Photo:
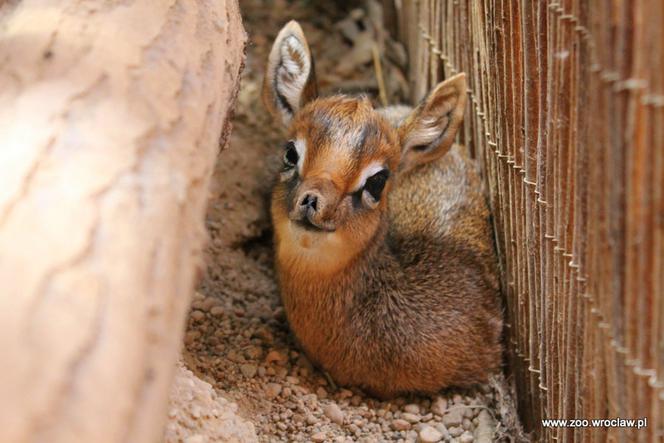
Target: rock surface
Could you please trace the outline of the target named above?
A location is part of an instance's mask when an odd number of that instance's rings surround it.
[[[171,408],[169,414],[169,421],[166,427],[164,439],[165,443],[179,443],[245,442],[249,443],[258,441],[253,424],[237,415],[238,404],[229,401],[218,395],[210,384],[198,378],[181,364],[179,364],[176,373],[170,396]]]

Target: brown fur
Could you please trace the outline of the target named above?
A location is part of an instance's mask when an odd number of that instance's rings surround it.
[[[382,398],[408,392],[434,392],[448,386],[466,386],[482,382],[501,365],[500,339],[502,326],[496,264],[487,209],[476,167],[462,146],[452,146],[453,136],[446,129],[457,130],[465,103],[465,78],[445,82],[396,129],[367,100],[338,96],[310,101],[294,114],[290,127],[290,140],[303,140],[307,148],[301,172],[275,185],[271,209],[275,233],[276,260],[281,294],[291,329],[312,361],[326,370],[340,385],[357,385]],[[393,172],[375,209],[358,206],[353,196],[363,169],[376,162]],[[307,229],[298,224],[297,203],[304,192],[316,192],[322,203],[311,221],[327,229]],[[433,149],[409,151],[408,142],[421,136],[427,123],[440,126],[441,136],[435,139]]]

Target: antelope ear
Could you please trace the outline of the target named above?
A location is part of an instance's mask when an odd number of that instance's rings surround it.
[[[398,129],[402,150],[400,169],[402,173],[417,166],[437,159],[444,155],[451,147],[457,132],[463,120],[466,101],[466,77],[464,73],[460,73],[438,84],[416,109],[412,112]]]
[[[262,94],[264,103],[271,114],[287,125],[298,110],[308,102],[316,98],[318,94],[315,76],[314,62],[307,41],[299,24],[293,20],[288,23],[282,28],[273,44],[268,61],[265,74]]]

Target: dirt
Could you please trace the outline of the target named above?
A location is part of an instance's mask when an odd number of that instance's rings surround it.
[[[376,97],[375,71],[372,63],[359,57],[357,63],[347,63],[339,70],[339,61],[352,50],[350,39],[335,24],[348,17],[351,8],[342,9],[330,1],[302,1],[298,2],[243,0],[241,6],[250,41],[229,147],[220,153],[211,189],[207,223],[210,239],[207,251],[207,271],[195,296],[188,322],[182,366],[178,368],[165,440],[169,442],[201,443],[223,441],[438,441],[481,442],[516,439],[518,428],[510,395],[503,376],[499,375],[489,384],[473,390],[447,390],[434,397],[416,396],[385,402],[367,396],[355,389],[337,387],[302,354],[289,330],[280,301],[273,268],[269,203],[269,192],[280,161],[277,157],[284,139],[281,130],[273,125],[260,102],[262,72],[272,41],[283,24],[293,18],[301,22],[315,56],[319,82],[323,93],[368,87],[370,96]],[[403,90],[392,88],[390,98],[404,94]],[[363,14],[355,11],[353,18]]]

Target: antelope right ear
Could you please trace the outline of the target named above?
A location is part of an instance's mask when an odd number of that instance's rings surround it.
[[[264,103],[271,114],[282,121],[284,125],[288,125],[294,114],[306,103],[316,98],[318,94],[315,73],[313,57],[301,27],[296,21],[292,20],[282,28],[273,44],[269,57],[264,79],[262,96]]]
[[[402,146],[402,155],[400,167],[402,173],[422,164],[433,161],[441,157],[449,150],[453,143],[457,132],[463,120],[467,92],[466,77],[464,73],[460,73],[438,84],[433,90],[399,127],[399,135]]]

